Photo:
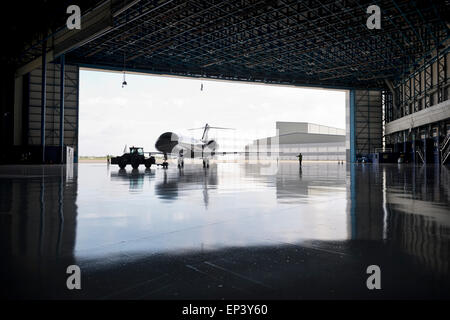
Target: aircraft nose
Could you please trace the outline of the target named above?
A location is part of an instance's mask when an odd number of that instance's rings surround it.
[[[173,149],[178,143],[178,137],[175,133],[171,132],[166,132],[161,135],[157,140],[155,144],[155,147],[158,151],[167,153],[171,153]]]

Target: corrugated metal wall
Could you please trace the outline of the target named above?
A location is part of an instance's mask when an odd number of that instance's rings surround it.
[[[356,156],[375,152],[375,149],[382,147],[382,100],[381,91],[373,90],[355,90],[354,124],[355,142],[355,152]]]
[[[64,145],[73,146],[77,156],[78,142],[78,123],[79,89],[79,66],[65,65],[64,129]],[[60,64],[48,63],[47,68],[47,86],[46,92],[47,96],[46,111],[46,146],[59,146],[59,126],[60,104]],[[28,136],[28,145],[40,145],[41,129],[41,67],[29,73]]]

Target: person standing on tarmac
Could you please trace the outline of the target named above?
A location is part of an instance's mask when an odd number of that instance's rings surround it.
[[[298,158],[300,168],[302,165],[302,155],[300,152],[297,156]]]

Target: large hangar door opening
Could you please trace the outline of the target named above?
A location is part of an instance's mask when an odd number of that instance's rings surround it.
[[[345,122],[346,90],[330,90],[236,82],[130,74],[125,75],[126,85],[122,89],[123,73],[80,69],[80,156],[93,156],[119,155],[123,152],[125,145],[129,147],[133,145],[143,147],[147,151],[155,151],[155,142],[162,132],[174,131],[198,138],[202,135],[202,131],[190,131],[186,129],[202,127],[207,123],[214,126],[234,128],[230,131],[211,130],[210,135],[222,140],[220,151],[245,150],[245,146],[259,146],[267,141],[267,138],[281,135],[281,159],[295,160],[295,153],[302,152],[305,160],[345,160]]]
[[[268,85],[239,82],[231,82],[132,74],[125,74],[126,85],[122,89],[123,73],[80,70],[80,155],[87,156],[121,155],[125,145],[142,147],[147,151],[155,151],[155,142],[162,133],[172,131],[201,138],[202,130],[187,131],[207,124],[236,130],[211,130],[209,138],[215,138],[223,151],[244,151],[250,145],[258,151],[272,137],[278,134],[281,152],[276,161],[262,157],[253,162],[242,157],[213,159],[209,168],[202,168],[201,159],[187,159],[184,168],[178,168],[173,159],[168,169],[153,166],[148,170],[141,166],[136,170],[127,165],[123,171],[116,165],[81,163],[79,167],[78,183],[80,187],[78,198],[80,217],[77,227],[77,259],[92,258],[89,248],[115,242],[130,244],[129,250],[147,253],[162,251],[159,241],[147,241],[149,235],[169,235],[166,245],[167,251],[191,249],[267,245],[267,238],[293,243],[305,239],[341,241],[349,239],[347,200],[346,166],[338,164],[338,160],[345,160],[345,121],[346,91]],[[216,226],[196,229],[181,236],[171,237],[189,226]],[[300,151],[305,156],[301,171],[296,156]],[[108,210],[96,212],[99,202],[107,202]],[[101,217],[108,217],[108,222],[99,223]],[[118,201],[111,205],[111,193]],[[94,196],[84,190],[96,190]],[[145,240],[136,242],[132,240],[141,237]],[[114,254],[120,248],[112,246]]]

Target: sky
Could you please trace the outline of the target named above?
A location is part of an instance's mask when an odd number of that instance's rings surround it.
[[[132,74],[126,74],[127,87],[122,88],[123,73],[81,70],[80,75],[79,155],[86,156],[122,155],[125,145],[144,147],[144,151],[155,151],[154,144],[160,134],[170,131],[187,136],[201,138],[202,130],[189,131],[186,129],[202,127],[207,123],[211,126],[229,127],[234,130],[211,130],[209,137],[217,139],[224,152],[237,148],[240,152],[243,145],[254,139],[275,135],[275,121],[310,122],[345,129],[345,91],[256,84],[241,82],[231,82]]]

